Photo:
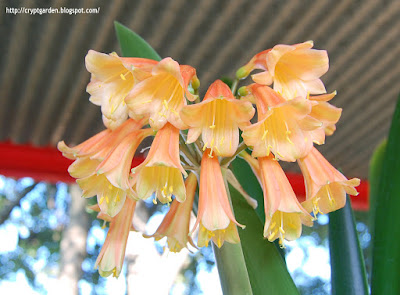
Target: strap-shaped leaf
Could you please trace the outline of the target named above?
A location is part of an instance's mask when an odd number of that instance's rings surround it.
[[[369,182],[369,199],[371,211],[370,209],[369,213],[370,227],[369,229],[372,236],[374,236],[374,230],[375,212],[374,208],[376,208],[376,201],[379,196],[379,186],[380,176],[382,173],[383,166],[385,153],[387,145],[387,139],[384,139],[379,145],[379,146],[375,148],[374,152],[369,164],[369,174],[368,178]],[[372,256],[372,249],[371,254]]]
[[[372,290],[372,294],[400,294],[400,282],[399,278],[400,270],[400,158],[399,154],[400,148],[400,97],[393,117],[384,158],[383,167],[379,182],[379,191],[375,199],[375,206],[370,207],[375,209],[375,219],[373,245]]]
[[[122,54],[125,57],[136,57],[152,59],[158,61],[162,59],[155,50],[141,37],[132,31],[128,28],[116,21],[115,20],[114,25],[118,40],[121,48]]]
[[[223,246],[219,249],[213,242],[212,244],[218,270],[223,294],[230,295],[251,295],[253,294],[247,269],[245,263],[243,252],[241,244],[231,244],[225,242]]]
[[[350,198],[348,196],[345,207],[329,214],[329,240],[331,264],[332,292],[333,295],[363,295],[368,294],[368,286],[363,256],[359,242],[352,211]]]

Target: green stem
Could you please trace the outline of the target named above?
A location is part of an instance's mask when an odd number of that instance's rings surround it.
[[[231,89],[231,90],[234,96],[235,94],[236,93],[239,81],[237,78],[233,81],[233,83]]]
[[[180,150],[187,158],[191,163],[194,166],[198,167],[199,165],[198,160],[194,158],[192,154],[189,150],[182,136],[181,135],[179,139],[180,143]]]
[[[238,148],[233,156],[226,158],[224,158],[221,162],[221,166],[225,166],[225,167],[229,166],[229,165],[236,157],[239,154],[248,147],[247,146],[244,142],[241,142],[238,147]]]
[[[197,139],[194,143],[194,145],[197,157],[199,162],[201,162],[202,157],[203,153],[200,143],[199,139],[198,141]]]

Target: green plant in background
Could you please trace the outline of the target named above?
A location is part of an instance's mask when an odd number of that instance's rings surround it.
[[[99,212],[98,218],[110,223],[110,228],[104,245],[96,263],[102,276],[119,275],[124,257],[126,242],[131,226],[132,217],[138,200],[152,197],[154,202],[171,203],[170,210],[153,236],[158,239],[165,236],[171,251],[178,252],[189,243],[195,246],[191,237],[196,227],[200,228],[196,244],[200,247],[212,242],[224,294],[299,294],[280,252],[285,240],[294,240],[300,236],[303,224],[311,227],[318,214],[331,213],[329,225],[332,273],[332,291],[336,294],[368,294],[368,287],[364,263],[357,236],[350,202],[346,200],[346,194],[357,194],[355,187],[360,183],[358,179],[347,179],[338,171],[313,147],[313,143],[323,144],[326,135],[332,135],[342,110],[327,103],[336,93],[327,94],[320,78],[328,69],[327,51],[312,49],[313,45],[311,41],[293,45],[279,45],[259,53],[237,71],[236,78],[229,87],[219,79],[211,85],[202,101],[198,94],[200,83],[194,68],[176,63],[170,58],[163,59],[139,36],[119,23],[114,23],[124,58],[90,51],[86,58],[86,66],[93,76],[87,88],[93,103],[101,107],[104,123],[107,129],[78,146],[69,149],[62,141],[58,146],[66,157],[76,160],[69,168],[71,175],[77,178],[85,197],[97,196],[98,203],[91,208]],[[385,190],[385,197],[375,198],[376,212],[372,290],[376,294],[387,294],[398,289],[395,280],[385,293],[375,292],[384,288],[383,279],[394,278],[397,273],[399,248],[389,248],[400,241],[389,233],[389,224],[395,224],[395,211],[389,198],[394,194],[395,186],[387,187],[400,174],[398,161],[394,156],[396,139],[392,139],[396,127],[394,122],[386,151],[382,173],[375,173],[379,189],[372,188],[374,194]],[[297,161],[304,175],[307,198],[300,204],[277,160],[292,162]],[[145,163],[131,169],[131,161],[137,147],[143,138],[156,134]],[[238,83],[256,69],[262,71],[251,76],[255,83],[238,88]],[[192,206],[198,215],[195,227],[189,232],[189,219]],[[258,123],[250,124],[254,113],[253,103],[257,109]],[[390,271],[383,266],[386,260],[390,260]],[[379,159],[373,167],[381,165]],[[182,174],[187,177],[184,185]],[[238,221],[245,222],[245,228]],[[242,130],[240,139],[238,128]]]
[[[398,278],[400,271],[400,218],[399,214],[400,206],[400,159],[399,155],[400,145],[400,97],[399,97],[393,117],[389,135],[387,142],[378,147],[371,163],[370,177],[371,187],[371,207],[374,219],[373,226],[373,259],[371,283],[371,294],[400,294],[400,282]]]

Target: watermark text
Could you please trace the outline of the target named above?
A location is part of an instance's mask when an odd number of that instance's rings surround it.
[[[67,14],[71,15],[82,14],[96,14],[100,13],[100,7],[94,8],[74,8],[62,7],[58,8],[50,7],[43,8],[13,7],[5,7],[5,13],[8,14],[15,14],[13,15],[22,14],[36,15],[51,14]]]

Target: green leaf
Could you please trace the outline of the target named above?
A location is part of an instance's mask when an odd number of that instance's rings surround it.
[[[400,268],[400,172],[400,159],[399,155],[400,147],[400,95],[399,97],[396,109],[393,117],[384,158],[383,167],[379,182],[379,190],[376,197],[374,234],[373,239],[373,255],[372,278],[371,294],[400,294],[400,282],[399,278]]]
[[[118,40],[121,48],[122,54],[125,57],[136,57],[152,59],[158,61],[162,59],[158,54],[145,40],[135,33],[128,28],[116,21],[115,20],[114,25]]]
[[[225,242],[223,246],[219,249],[213,242],[213,249],[215,257],[221,283],[223,294],[236,295],[252,295],[253,293],[251,287],[249,278],[242,250],[241,244],[232,244]]]
[[[255,176],[245,161],[241,159],[236,159],[232,164],[232,169],[241,184],[251,197],[255,198],[258,202],[258,207],[255,211],[234,188],[230,186],[230,193],[236,219],[247,226],[244,230],[239,228],[240,246],[246,265],[247,272],[253,295],[281,294],[290,295],[299,293],[288,271],[285,263],[276,247],[274,245],[263,238],[263,226],[264,222],[263,197],[262,191]],[[215,252],[218,261],[218,256],[229,250],[225,244],[220,250]],[[227,255],[223,265],[229,265],[231,262]],[[221,279],[222,287],[226,283]],[[233,294],[235,293],[224,292],[224,294]],[[218,265],[220,268],[221,262]],[[238,294],[245,294],[239,292]]]
[[[330,256],[332,275],[331,273],[332,294],[349,295],[368,294],[368,286],[363,256],[359,242],[349,196],[347,200],[345,207],[329,214],[329,236]]]
[[[376,202],[378,198],[379,194],[379,186],[380,176],[382,172],[384,160],[385,153],[387,145],[387,139],[384,139],[375,150],[371,158],[369,168],[369,174],[368,178],[369,182],[369,196],[370,208],[376,208]],[[369,229],[372,236],[374,236],[374,230],[375,210],[369,210],[369,216],[370,224]]]

